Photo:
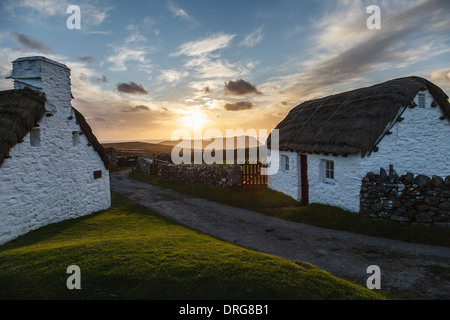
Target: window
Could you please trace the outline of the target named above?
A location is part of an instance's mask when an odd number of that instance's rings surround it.
[[[77,131],[76,131],[72,132],[72,134],[73,146],[77,146],[80,142],[80,133]]]
[[[321,160],[321,173],[322,181],[326,183],[334,183],[335,181],[334,161],[328,160]]]
[[[419,93],[418,96],[418,104],[419,108],[425,108],[426,104],[425,95],[424,93]]]
[[[30,133],[30,142],[31,146],[37,147],[35,146],[41,146],[40,131],[39,129],[32,129]]]
[[[93,172],[94,176],[94,179],[98,179],[102,178],[102,171],[100,170],[96,171]]]
[[[289,171],[289,157],[285,155],[282,155],[281,158],[281,168],[285,171]]]

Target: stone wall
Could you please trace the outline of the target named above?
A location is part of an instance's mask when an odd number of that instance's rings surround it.
[[[154,153],[156,154],[142,155],[137,158],[137,164],[140,169],[146,173],[151,175],[155,174],[154,169],[156,169],[156,174],[158,174],[159,168],[162,164],[167,163],[172,163],[171,158],[171,154],[165,153]],[[156,159],[156,166],[152,165]]]
[[[142,155],[143,156],[139,156],[139,157],[137,160],[138,167],[144,172],[148,174],[153,174],[153,159]]]
[[[242,170],[240,165],[232,164],[227,166],[215,165],[187,165],[163,164],[160,168],[160,173],[163,179],[185,183],[199,184],[222,187],[238,187],[242,186]]]
[[[109,162],[109,168],[110,170],[115,169],[118,167],[118,161],[116,152],[115,148],[109,147],[111,148],[104,148],[106,154]]]
[[[433,223],[443,225],[450,225],[450,175],[444,179],[438,176],[431,176],[420,175],[414,176],[411,172],[399,177],[394,170],[390,170],[389,175],[384,169],[380,169],[380,174],[368,173],[362,182],[360,202],[360,213],[376,217],[380,217],[398,221],[411,221],[423,223]]]

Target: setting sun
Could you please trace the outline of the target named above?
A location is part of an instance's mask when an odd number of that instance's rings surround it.
[[[201,128],[209,121],[204,113],[197,111],[193,111],[181,117],[182,122],[185,127],[194,128]]]

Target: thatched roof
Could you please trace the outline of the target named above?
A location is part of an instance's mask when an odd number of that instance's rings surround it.
[[[10,150],[13,146],[22,141],[24,137],[41,119],[45,112],[45,98],[43,94],[40,94],[30,89],[24,89],[22,90],[9,90],[0,92],[0,167],[3,163],[5,158],[7,158]]]
[[[0,168],[5,158],[9,157],[9,150],[18,143],[22,142],[24,137],[31,129],[37,125],[45,113],[45,95],[36,92],[30,89],[26,88],[27,89],[0,91]],[[106,167],[109,168],[109,161],[102,146],[98,141],[82,114],[73,108],[78,123],[81,129],[86,136],[89,142],[99,154]]]
[[[368,87],[305,102],[292,109],[283,121],[275,128],[279,130],[279,150],[303,153],[308,153],[340,155],[356,154],[360,153],[362,157],[370,153],[383,138],[390,125],[394,124],[405,107],[414,107],[413,100],[419,92],[428,89],[431,94],[445,116],[450,120],[450,106],[447,95],[438,87],[424,78],[410,77],[396,79]],[[267,143],[270,148],[270,135]]]

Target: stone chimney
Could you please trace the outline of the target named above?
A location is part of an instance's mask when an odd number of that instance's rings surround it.
[[[70,70],[67,66],[41,56],[34,56],[32,57],[25,57],[16,59],[13,63],[13,69],[10,78],[14,80],[14,89],[18,89],[29,88],[36,91],[45,93],[46,99],[46,111],[53,113],[64,110],[70,112],[71,104]]]

